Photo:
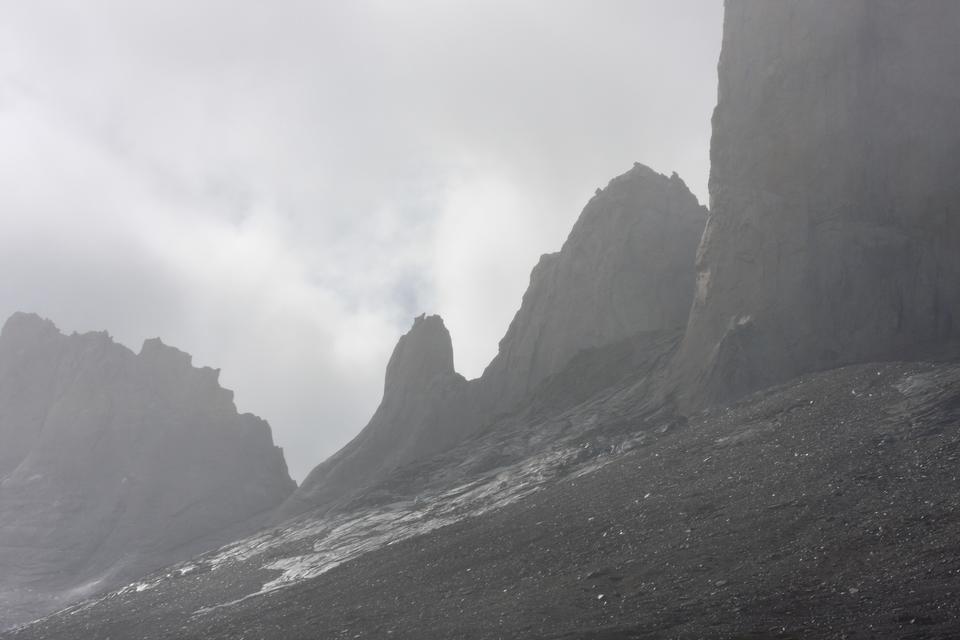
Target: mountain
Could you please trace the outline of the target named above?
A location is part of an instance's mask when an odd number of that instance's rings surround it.
[[[237,414],[231,392],[218,386],[218,370],[191,367],[191,357],[154,339],[145,342],[139,355],[112,341],[106,333],[62,335],[50,321],[18,312],[4,324],[0,338],[0,541],[0,621],[9,625],[126,582],[144,573],[220,544],[256,527],[257,521],[289,495],[294,488],[280,450],[274,446],[269,425],[251,414]]]
[[[668,178],[637,162],[632,169],[612,180],[589,201],[560,252],[543,256],[531,274],[530,285],[493,361],[478,380],[467,381],[454,371],[451,338],[439,316],[417,318],[411,331],[400,340],[388,366],[383,401],[368,425],[348,446],[314,469],[279,512],[277,521],[314,508],[328,507],[371,485],[398,467],[443,451],[489,423],[494,417],[517,410],[549,376],[561,372],[579,352],[620,342],[642,332],[676,332],[685,322],[691,304],[694,278],[693,260],[707,213],[677,174]]]
[[[954,26],[960,22],[960,3],[949,0],[906,2],[899,0],[808,0],[803,2],[727,1],[711,154],[711,212],[698,258],[696,298],[680,357],[680,375],[692,407],[703,406],[810,371],[879,358],[914,358],[955,340],[960,332],[960,103],[960,58]]]
[[[466,383],[465,379],[454,371],[453,352],[450,334],[439,316],[419,316],[410,331],[400,339],[387,366],[383,400],[370,422],[357,437],[311,472],[296,492],[281,509],[276,519],[280,520],[315,506],[326,505],[378,480],[398,467],[455,444],[464,434],[459,425],[459,412]]]
[[[712,154],[711,210],[694,264],[699,208],[679,181],[638,166],[595,196],[560,253],[541,261],[497,357],[479,380],[465,381],[454,371],[449,335],[438,317],[419,317],[390,360],[382,406],[357,441],[325,464],[299,489],[291,518],[1,636],[5,640],[66,640],[74,638],[451,638],[911,638],[929,640],[959,637],[960,515],[960,366],[952,347],[957,296],[957,130],[960,51],[953,38],[960,5],[942,0],[727,0]]]
[[[589,201],[560,252],[543,256],[533,271],[519,310],[499,346],[499,351],[481,378],[482,393],[497,410],[510,409],[549,376],[560,371],[578,351],[614,343],[642,331],[674,330],[684,327],[689,313],[695,276],[692,264],[708,213],[677,175],[668,178],[637,162],[631,170],[613,179]]]
[[[492,429],[433,460],[398,473],[376,500],[362,501],[341,512],[307,515],[164,571],[6,635],[2,640],[285,638],[553,638],[557,639],[672,638],[888,638],[947,639],[960,633],[960,599],[956,598],[960,561],[955,542],[960,533],[960,430],[960,368],[957,364],[891,363],[857,366],[811,375],[750,397],[735,406],[694,415],[687,421],[651,410],[638,370],[605,392],[549,418],[518,417]]]

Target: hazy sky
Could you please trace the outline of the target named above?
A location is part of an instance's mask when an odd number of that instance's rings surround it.
[[[297,480],[361,429],[381,397],[385,364],[397,339],[421,311],[442,313],[453,335],[458,371],[475,378],[494,354],[540,254],[558,249],[593,190],[640,160],[662,173],[678,172],[704,202],[708,172],[709,120],[715,101],[722,0],[152,0],[0,0],[0,316],[22,309],[46,315],[66,331],[105,330],[137,352],[144,338],[156,336],[194,355],[194,363],[222,368],[221,382],[236,391],[238,408],[268,418]]]

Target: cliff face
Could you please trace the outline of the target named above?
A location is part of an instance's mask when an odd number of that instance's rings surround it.
[[[296,492],[281,509],[277,517],[281,519],[317,506],[325,506],[342,499],[384,477],[399,466],[447,448],[463,437],[465,419],[462,414],[467,381],[454,370],[451,336],[439,316],[419,316],[409,332],[400,339],[387,366],[383,400],[368,425],[346,446],[312,471]]]
[[[238,415],[230,392],[218,386],[218,370],[192,367],[190,356],[153,339],[145,342],[139,355],[114,342],[104,333],[63,336],[50,321],[18,313],[6,323],[0,336],[0,555],[0,620],[9,623],[41,612],[231,539],[246,522],[278,505],[293,489],[281,451],[273,445],[269,425],[251,414]]]
[[[547,377],[560,371],[580,351],[614,343],[640,332],[678,329],[685,324],[690,310],[694,281],[693,258],[702,234],[707,213],[677,175],[669,178],[637,163],[630,171],[614,179],[588,203],[560,252],[543,256],[534,271],[520,308],[500,344],[499,352],[481,378],[485,394],[498,409],[509,409],[535,389]]]
[[[960,330],[960,154],[960,49],[956,44],[956,26],[960,21],[960,4],[949,0],[805,0],[801,1],[727,0],[712,146],[711,211],[697,263],[697,293],[677,369],[693,406],[727,398],[807,371],[874,358],[912,356],[926,345],[952,340]]]
[[[346,447],[315,469],[279,513],[280,519],[312,508],[327,506],[380,479],[398,467],[445,450],[489,422],[496,415],[518,409],[547,378],[562,371],[579,352],[623,341],[643,332],[677,332],[688,316],[694,281],[693,260],[707,214],[679,177],[665,177],[638,163],[631,170],[613,180],[589,202],[560,252],[544,256],[533,271],[529,288],[496,356],[481,378],[468,382],[454,372],[450,336],[439,317],[419,318],[398,345],[389,364],[383,402],[366,428]]]

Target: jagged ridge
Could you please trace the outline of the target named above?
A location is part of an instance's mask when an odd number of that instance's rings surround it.
[[[641,332],[675,331],[685,323],[691,300],[694,280],[693,259],[707,213],[677,174],[668,178],[637,162],[631,170],[615,178],[590,200],[560,252],[543,256],[531,275],[530,285],[495,357],[479,379],[468,382],[454,372],[450,336],[439,317],[418,318],[410,332],[400,340],[388,367],[384,400],[368,426],[344,449],[316,468],[279,512],[278,520],[317,507],[327,507],[384,477],[399,466],[431,456],[459,442],[499,414],[516,410],[548,377],[559,372],[581,351],[615,343]]]
[[[19,312],[7,321],[0,335],[0,500],[0,617],[10,623],[99,591],[236,536],[287,497],[294,488],[280,449],[274,446],[269,425],[253,414],[237,414],[232,392],[219,387],[219,370],[192,367],[190,356],[155,339],[146,340],[139,355],[112,341],[106,333],[62,335],[51,321]]]

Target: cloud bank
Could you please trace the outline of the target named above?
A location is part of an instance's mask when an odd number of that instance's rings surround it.
[[[0,2],[0,281],[0,316],[22,309],[47,315],[66,331],[106,330],[136,351],[144,338],[157,336],[193,354],[196,363],[222,368],[222,384],[235,390],[238,407],[267,417],[298,479],[362,428],[381,397],[384,366],[397,339],[421,311],[443,314],[454,338],[458,370],[475,377],[492,358],[540,254],[558,249],[592,191],[639,160],[663,172],[678,171],[702,200],[706,196],[710,114],[714,104],[722,6],[720,0],[522,2],[429,0],[333,2],[225,0],[149,2],[112,0]]]

